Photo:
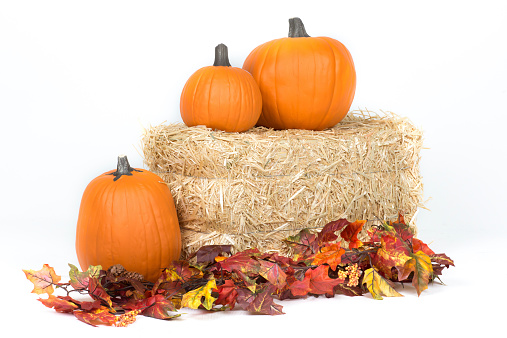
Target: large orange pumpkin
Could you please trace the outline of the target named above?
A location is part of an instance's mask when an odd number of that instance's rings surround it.
[[[228,58],[228,49],[223,43],[215,48],[215,65],[202,68],[195,72],[187,81],[181,94],[180,105],[180,112],[184,123],[188,126],[204,125],[209,128],[232,132],[241,132],[252,128],[256,123],[261,113],[262,105],[262,97],[257,84],[250,73],[240,68],[231,67]]]
[[[174,202],[169,189],[159,176],[148,171],[130,167],[126,156],[119,156],[117,170],[108,171],[91,181],[84,191],[79,212],[76,236],[76,246],[77,256],[81,267],[84,271],[91,265],[100,265],[105,269],[116,264],[122,264],[128,271],[140,272],[148,281],[155,281],[160,274],[162,268],[166,267],[174,260],[179,259],[181,250],[181,238],[178,220]]]
[[[257,125],[278,129],[298,129],[321,130],[334,126],[346,116],[354,97],[356,84],[356,76],[354,64],[351,55],[345,46],[337,40],[327,37],[310,37],[306,32],[302,21],[298,18],[291,18],[289,22],[289,37],[273,40],[257,47],[249,54],[244,63],[243,68],[251,73],[258,84],[262,93],[263,109]]]

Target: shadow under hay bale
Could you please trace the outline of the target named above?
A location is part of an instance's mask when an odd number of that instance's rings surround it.
[[[294,130],[275,130],[258,127],[242,133],[231,133],[216,131],[203,127],[188,127],[183,124],[160,125],[147,129],[142,141],[145,163],[149,170],[159,175],[169,187],[176,203],[183,241],[183,257],[187,257],[202,245],[217,244],[232,244],[237,252],[254,246],[263,251],[280,251],[286,254],[287,249],[281,240],[306,228],[318,230],[331,221],[343,218],[353,221],[360,219],[369,220],[359,237],[363,239],[373,220],[396,220],[399,212],[404,212],[406,221],[411,221],[422,201],[423,188],[419,171],[420,152],[422,148],[422,132],[405,119],[390,113],[376,114],[355,110],[335,127],[322,131]]]

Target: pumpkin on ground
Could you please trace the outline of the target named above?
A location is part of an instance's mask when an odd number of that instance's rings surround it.
[[[350,53],[342,43],[329,37],[310,37],[306,32],[302,21],[298,18],[291,18],[289,22],[289,37],[273,40],[257,47],[249,54],[244,63],[243,68],[251,73],[259,85],[263,100],[263,109],[257,125],[278,129],[297,129],[322,130],[334,126],[346,116],[354,98],[356,83],[356,76],[354,64]]]
[[[117,170],[109,171],[92,180],[86,188],[83,195],[79,212],[76,235],[76,250],[80,266],[85,271],[91,265],[100,265],[105,269],[117,264],[123,265],[127,270],[140,273],[149,281],[155,282],[163,268],[168,266],[174,260],[179,259],[181,250],[181,238],[178,220],[174,202],[169,189],[160,177],[149,171],[131,168],[126,156],[119,156]]]
[[[182,91],[180,102],[180,112],[184,123],[188,126],[204,125],[209,128],[231,132],[241,132],[252,128],[256,123],[261,113],[262,105],[262,97],[257,84],[250,73],[242,69],[230,65],[228,57],[228,49],[223,43],[215,48],[215,65],[202,68],[195,72],[187,81]]]

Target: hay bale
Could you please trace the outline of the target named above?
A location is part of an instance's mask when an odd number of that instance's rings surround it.
[[[204,127],[188,127],[183,124],[159,125],[146,130],[142,141],[145,163],[149,169],[161,176],[172,192],[177,208],[182,234],[185,258],[204,244],[232,244],[237,251],[256,246],[261,251],[287,251],[281,240],[305,228],[319,229],[329,222],[340,218],[373,220],[396,219],[399,211],[404,212],[406,220],[411,220],[422,203],[422,184],[419,169],[420,151],[422,147],[422,133],[405,119],[390,113],[374,114],[370,112],[354,111],[335,127],[324,131],[290,130],[277,131],[260,127],[241,133],[214,131]]]

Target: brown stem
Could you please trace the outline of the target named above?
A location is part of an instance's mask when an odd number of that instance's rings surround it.
[[[117,169],[116,171],[109,174],[115,176],[114,181],[116,181],[123,175],[132,176],[132,171],[141,172],[141,170],[138,170],[131,167],[129,163],[126,155],[120,155],[119,157],[118,155]]]
[[[226,45],[224,44],[220,44],[216,46],[215,51],[215,58],[213,66],[225,66],[230,67],[231,65],[229,61],[228,54],[228,49]]]
[[[301,19],[297,17],[293,18],[289,18],[289,32],[288,37],[292,38],[305,37],[310,37],[306,32],[304,25]]]

